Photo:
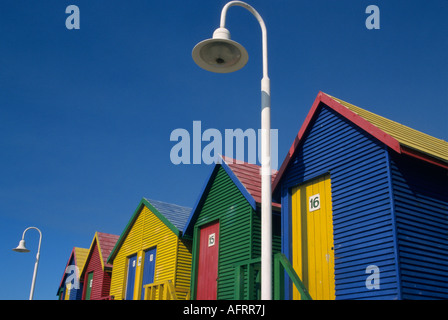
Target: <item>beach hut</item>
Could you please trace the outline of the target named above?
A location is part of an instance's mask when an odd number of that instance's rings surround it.
[[[81,300],[82,296],[83,284],[80,278],[80,272],[84,266],[87,256],[89,249],[83,248],[74,247],[72,250],[64,271],[57,293],[59,300]]]
[[[81,271],[80,278],[84,284],[83,289],[82,300],[97,300],[110,299],[109,293],[110,289],[110,283],[112,268],[111,264],[107,263],[107,259],[120,236],[111,234],[99,232],[95,232],[84,266]]]
[[[182,300],[187,298],[190,284],[191,252],[191,242],[182,238],[182,231],[192,208],[185,207],[160,201],[143,198],[124,229],[110,255],[107,262],[113,265],[110,294],[115,300]]]
[[[319,92],[273,183],[273,198],[282,204],[282,252],[290,261],[313,299],[448,299],[448,143],[360,108],[324,93]],[[284,283],[284,299],[296,299],[300,296],[287,278]],[[400,106],[404,113],[407,106]]]
[[[259,166],[223,157],[214,166],[204,186],[192,211],[184,230],[184,236],[193,238],[193,249],[191,292],[191,298],[199,300],[256,299],[260,298],[261,217],[261,179]],[[273,251],[280,251],[280,205],[273,203]]]

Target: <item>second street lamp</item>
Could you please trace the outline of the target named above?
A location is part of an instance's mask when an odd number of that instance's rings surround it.
[[[30,293],[29,300],[33,300],[34,291],[37,273],[38,266],[40,257],[40,250],[42,237],[42,233],[41,232],[38,228],[34,227],[28,227],[28,228],[24,230],[23,234],[18,246],[12,250],[16,252],[24,252],[22,253],[30,252],[30,250],[26,248],[25,240],[25,235],[28,230],[33,229],[37,230],[39,233],[39,240],[38,249],[36,257],[33,275]]]
[[[226,73],[236,71],[244,67],[248,60],[248,55],[246,50],[238,43],[230,39],[230,33],[225,27],[226,14],[229,7],[234,6],[240,6],[251,12],[259,22],[262,32],[263,76],[261,83],[261,152],[262,156],[261,163],[262,194],[261,221],[261,296],[262,300],[271,300],[272,294],[272,216],[271,175],[270,136],[270,81],[268,76],[267,49],[267,35],[265,23],[260,15],[253,7],[246,3],[241,1],[230,1],[222,8],[220,26],[213,34],[213,38],[202,41],[195,46],[192,53],[193,58],[197,65],[208,71],[220,73]]]

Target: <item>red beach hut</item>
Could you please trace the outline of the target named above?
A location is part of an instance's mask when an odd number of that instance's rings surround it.
[[[107,263],[107,259],[115,245],[119,237],[118,235],[108,234],[109,233],[96,232],[92,241],[87,257],[86,262],[83,267],[80,276],[84,284],[82,296],[82,300],[95,300],[112,299],[109,295],[112,269],[112,265]]]

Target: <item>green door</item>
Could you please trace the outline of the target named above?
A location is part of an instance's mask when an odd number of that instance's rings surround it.
[[[89,273],[88,274],[87,281],[86,285],[87,284],[85,300],[90,300],[91,293],[92,289],[93,279],[93,271]]]

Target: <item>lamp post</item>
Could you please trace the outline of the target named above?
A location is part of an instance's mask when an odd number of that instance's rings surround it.
[[[22,240],[20,240],[19,244],[16,248],[12,249],[13,251],[18,252],[29,252],[31,251],[26,248],[24,237],[25,239],[25,234],[28,230],[33,229],[37,230],[40,234],[39,241],[38,249],[36,257],[32,282],[30,293],[29,300],[33,300],[34,290],[37,272],[39,262],[40,254],[40,250],[42,237],[42,233],[41,232],[38,228],[34,227],[30,227],[26,229],[25,229],[22,236]]]
[[[220,73],[227,73],[236,71],[244,67],[248,60],[248,56],[247,52],[242,45],[230,39],[230,33],[225,27],[226,14],[229,7],[234,6],[240,6],[246,9],[253,14],[260,24],[262,35],[263,75],[261,82],[261,152],[262,156],[261,163],[262,194],[261,221],[261,296],[262,300],[271,300],[272,294],[272,216],[271,175],[270,138],[270,80],[268,76],[267,43],[267,35],[265,23],[260,15],[253,7],[246,3],[241,1],[230,1],[223,8],[221,14],[220,27],[214,31],[213,38],[202,41],[195,46],[192,53],[193,59],[198,66],[208,71]]]

